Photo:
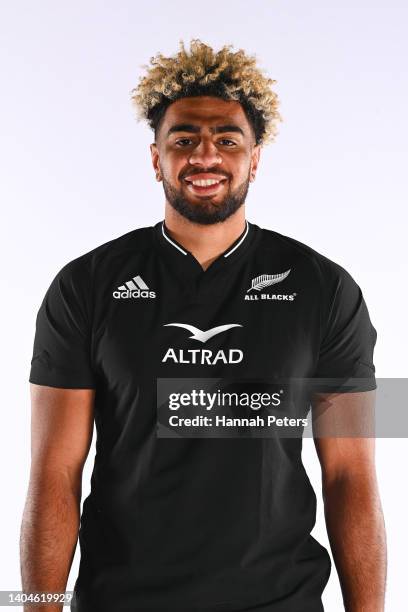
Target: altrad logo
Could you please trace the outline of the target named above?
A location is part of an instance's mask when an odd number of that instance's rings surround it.
[[[243,357],[243,352],[241,349],[233,348],[226,351],[222,349],[215,351],[208,349],[177,349],[170,347],[166,352],[162,360],[163,364],[168,361],[179,364],[201,364],[214,365],[220,362],[228,364],[238,363],[242,361]],[[226,324],[214,327],[207,330],[202,330],[190,324],[184,323],[169,323],[163,325],[184,328],[192,334],[188,337],[201,343],[205,343],[217,335],[236,327],[244,327],[240,324]]]

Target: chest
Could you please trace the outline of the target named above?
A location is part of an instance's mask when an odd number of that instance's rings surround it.
[[[304,274],[293,273],[279,283],[268,283],[268,275],[258,275],[260,265],[241,268],[240,273],[211,278],[203,273],[202,278],[183,283],[179,276],[169,278],[157,270],[145,271],[142,275],[147,289],[116,291],[116,296],[109,290],[99,297],[100,315],[93,341],[93,354],[96,365],[103,376],[112,381],[137,377],[230,376],[235,377],[310,376],[318,356],[320,325],[320,313],[318,292]]]

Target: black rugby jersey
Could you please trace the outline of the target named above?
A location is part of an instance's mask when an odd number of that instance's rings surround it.
[[[316,498],[301,461],[302,437],[177,435],[177,427],[161,427],[171,435],[159,436],[158,397],[168,387],[179,390],[181,382],[191,381],[197,394],[202,380],[236,380],[244,390],[246,381],[311,377],[361,380],[354,390],[376,389],[373,360],[376,335],[359,286],[344,268],[297,240],[247,221],[244,232],[204,271],[194,256],[170,236],[163,220],[152,226],[139,228],[98,247],[63,266],[52,282],[38,311],[29,382],[61,388],[95,388],[96,452],[89,496],[84,500],[79,533],[81,560],[71,609],[79,612],[200,611],[317,612],[323,610],[321,595],[330,575],[330,559],[326,550],[310,534],[315,522]]]

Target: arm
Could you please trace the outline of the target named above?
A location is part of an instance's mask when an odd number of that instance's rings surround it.
[[[31,468],[28,492],[21,525],[20,548],[22,587],[24,592],[64,592],[76,546],[80,519],[81,481],[83,467],[91,444],[93,431],[93,411],[94,389],[63,389],[31,384],[32,415],[31,420]],[[59,612],[63,609],[60,605],[24,606],[25,612]]]
[[[327,529],[334,560],[338,572],[346,612],[384,612],[384,604],[386,573],[386,539],[384,522],[375,471],[374,438],[364,437],[340,437],[315,437],[315,443],[322,470],[322,486]],[[365,415],[374,408],[375,390],[357,393],[317,394],[313,404],[313,419],[320,416],[323,421],[329,416],[331,421],[335,412],[340,415],[344,425],[344,415],[353,414],[353,428],[356,423],[356,414]],[[314,424],[314,433],[325,433]]]

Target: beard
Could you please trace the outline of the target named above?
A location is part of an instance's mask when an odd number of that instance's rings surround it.
[[[229,189],[227,194],[221,202],[215,204],[211,200],[211,196],[207,199],[200,199],[200,201],[194,203],[190,201],[183,195],[182,191],[175,188],[163,177],[163,187],[167,201],[175,210],[188,220],[198,224],[207,225],[225,221],[229,217],[237,211],[245,202],[249,187],[250,170],[247,177],[233,192]]]

